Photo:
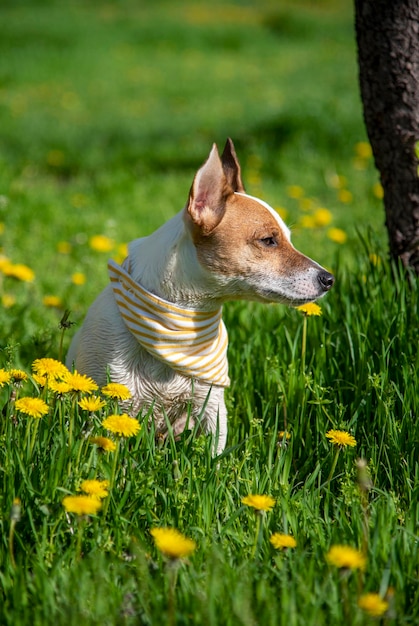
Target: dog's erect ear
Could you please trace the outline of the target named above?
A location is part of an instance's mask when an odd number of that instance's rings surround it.
[[[244,193],[245,191],[241,176],[241,168],[236,154],[234,145],[232,140],[228,137],[221,159],[224,171],[228,182],[234,191],[237,192]]]
[[[217,147],[214,143],[208,159],[200,169],[195,176],[190,192],[186,210],[193,222],[201,231],[204,235],[210,233],[220,222],[224,214],[226,201],[227,197],[234,192],[227,180],[218,151]]]

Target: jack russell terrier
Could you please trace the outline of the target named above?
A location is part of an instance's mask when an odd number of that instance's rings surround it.
[[[109,380],[127,385],[133,397],[128,411],[135,416],[140,410],[151,409],[157,434],[165,435],[171,426],[176,434],[196,422],[202,430],[216,437],[215,451],[220,454],[226,445],[227,415],[224,399],[224,388],[229,386],[227,358],[227,333],[221,317],[223,303],[229,300],[243,299],[297,306],[323,296],[334,284],[334,276],[294,248],[290,241],[290,231],[276,212],[266,202],[246,194],[242,183],[240,167],[232,141],[228,139],[221,159],[215,143],[207,160],[195,176],[185,208],[151,235],[131,242],[128,256],[121,266],[110,260],[108,267],[111,281],[90,308],[83,325],[73,339],[67,358],[67,366],[93,378],[102,387]]]

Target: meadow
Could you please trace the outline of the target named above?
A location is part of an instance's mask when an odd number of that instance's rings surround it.
[[[389,261],[381,189],[364,128],[358,87],[351,1],[347,0],[225,1],[73,2],[3,2],[0,47],[0,603],[0,624],[7,626],[93,626],[178,624],[292,626],[413,624],[419,623],[418,281]],[[117,405],[124,389],[94,387],[93,382],[64,370],[61,361],[91,301],[107,283],[106,259],[123,260],[129,240],[147,235],[184,206],[194,174],[216,141],[221,149],[228,135],[234,139],[247,191],[271,203],[290,225],[295,246],[335,273],[337,283],[316,309],[305,312],[276,305],[230,302],[223,308],[230,341],[229,435],[225,452],[213,459],[213,440],[189,430],[178,440],[156,438],[147,412],[130,422]]]

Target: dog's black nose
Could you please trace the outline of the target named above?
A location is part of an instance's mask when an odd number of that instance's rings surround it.
[[[334,276],[328,272],[324,270],[320,272],[318,276],[318,280],[322,288],[326,291],[330,290],[334,283]]]

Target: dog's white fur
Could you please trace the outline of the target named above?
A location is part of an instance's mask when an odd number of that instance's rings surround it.
[[[238,162],[232,141],[228,140],[221,158],[215,145],[205,163],[196,174],[185,209],[148,237],[135,240],[129,246],[129,267],[132,278],[152,293],[178,305],[197,310],[215,310],[228,300],[245,299],[299,305],[324,295],[333,284],[333,277],[317,264],[297,251],[290,242],[290,232],[278,214],[267,203],[245,194]],[[67,365],[93,378],[100,385],[106,384],[108,373],[113,382],[123,383],[130,389],[133,399],[130,411],[134,416],[142,409],[152,408],[157,433],[166,433],[168,420],[177,433],[183,429],[189,411],[189,425],[199,419],[201,429],[217,436],[217,453],[224,449],[227,435],[227,418],[223,388],[185,377],[148,354],[129,331],[121,318],[110,283],[89,309],[84,324],[73,339],[67,358]]]

